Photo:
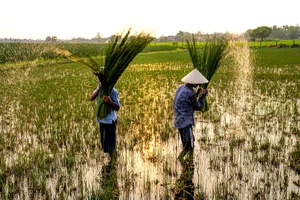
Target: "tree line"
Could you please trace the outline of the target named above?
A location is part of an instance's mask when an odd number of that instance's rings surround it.
[[[295,26],[290,26],[286,25],[284,26],[278,27],[275,25],[272,27],[262,26],[255,29],[248,29],[246,32],[246,34],[249,40],[253,41],[257,39],[258,39],[261,41],[265,40],[266,39],[280,39],[278,40],[290,39],[288,40],[300,39],[300,28],[298,24]]]
[[[250,41],[254,41],[259,40],[261,41],[269,39],[272,40],[281,40],[290,39],[288,40],[300,39],[300,27],[298,24],[295,26],[291,26],[285,25],[278,28],[275,24],[273,27],[261,26],[254,29],[249,29],[244,33],[236,34],[238,33],[234,33],[224,32],[226,33],[217,32],[212,34],[206,33],[199,31],[197,33],[193,33],[185,32],[180,30],[176,35],[166,36],[163,35],[159,37],[154,39],[154,42],[183,42],[188,39],[195,35],[198,41],[205,41],[213,35],[217,35],[224,36],[229,39],[234,41],[238,41],[244,39],[245,37]],[[94,38],[88,39],[81,37],[77,38],[73,38],[70,40],[61,40],[55,36],[48,36],[43,40],[19,39],[7,38],[1,39],[0,37],[0,42],[39,42],[43,41],[50,42],[56,42],[60,41],[71,42],[107,42],[110,38],[116,36],[114,35],[107,37],[101,37],[99,31]]]
[[[194,34],[199,41],[204,41],[209,38],[213,35],[220,35],[224,36],[229,39],[234,41],[238,41],[245,38],[249,40],[250,41],[260,40],[261,41],[268,39],[273,40],[287,40],[300,39],[300,27],[298,24],[295,26],[290,26],[286,25],[284,26],[278,27],[275,25],[272,27],[263,26],[255,28],[256,29],[249,29],[244,33],[238,34],[226,32],[224,33],[216,33],[210,34],[199,31],[195,33]],[[179,31],[174,37],[168,36],[162,36],[156,39],[157,41],[162,42],[174,41],[179,42],[184,42],[186,38],[191,38],[192,34],[188,32]]]

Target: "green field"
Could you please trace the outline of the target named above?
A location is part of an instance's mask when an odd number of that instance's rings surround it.
[[[76,56],[81,57],[88,55],[93,56],[97,56],[103,52],[107,46],[107,43],[70,43],[66,42],[48,43],[29,43],[15,42],[1,43],[0,41],[0,64],[4,64],[22,62],[32,61],[37,62],[42,62],[46,60],[54,59],[58,60],[62,58],[53,51],[55,48],[64,49],[69,51]],[[271,41],[256,41],[247,43],[247,45],[253,48],[262,48],[267,47],[271,48],[294,47],[300,47],[300,40],[273,40]],[[169,51],[173,51],[187,48],[187,42],[151,42],[142,52],[152,52]],[[244,44],[244,42],[234,41],[233,44],[240,46]],[[198,42],[197,45],[200,46],[204,46],[206,42]]]
[[[300,199],[300,141],[300,48],[247,48],[247,46],[232,47],[232,53],[210,83],[208,99],[210,110],[205,113],[196,112],[194,168],[183,168],[176,159],[182,148],[177,131],[173,126],[173,113],[172,106],[174,93],[182,77],[192,70],[192,64],[187,51],[183,48],[178,49],[172,46],[151,44],[145,51],[137,56],[120,78],[116,86],[122,107],[118,113],[117,145],[118,159],[115,172],[109,177],[105,174],[108,158],[101,150],[98,129],[94,113],[95,104],[88,99],[97,85],[97,80],[88,67],[75,63],[68,62],[59,57],[37,58],[33,56],[29,61],[15,59],[0,64],[0,199],[172,199],[177,195],[186,196],[192,192],[195,199]],[[73,47],[73,52],[83,53],[80,49]]]

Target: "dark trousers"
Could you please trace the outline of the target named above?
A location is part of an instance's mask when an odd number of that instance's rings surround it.
[[[112,153],[116,151],[116,129],[117,121],[116,121],[111,124],[108,124],[100,123],[100,140],[102,148],[105,153]]]
[[[180,129],[179,128],[180,137],[181,135],[181,140],[183,145],[183,149],[188,151],[189,150],[193,149],[194,147],[194,138],[192,129],[192,125],[190,125],[184,128]]]

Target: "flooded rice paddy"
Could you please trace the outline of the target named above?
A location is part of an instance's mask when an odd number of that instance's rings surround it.
[[[208,101],[210,110],[205,113],[195,112],[196,124],[194,128],[195,144],[193,159],[183,165],[176,159],[183,147],[176,131],[173,127],[172,101],[176,87],[181,84],[180,79],[191,70],[191,65],[173,62],[157,63],[133,63],[116,85],[122,106],[118,114],[117,146],[118,158],[114,165],[110,165],[108,157],[102,153],[99,141],[98,125],[94,120],[93,103],[87,101],[95,85],[89,71],[74,64],[67,66],[51,66],[22,69],[1,72],[2,89],[0,125],[1,129],[1,162],[0,198],[5,199],[297,199],[300,195],[300,174],[292,167],[291,156],[299,139],[300,122],[300,100],[296,95],[291,98],[286,90],[296,84],[296,80],[282,81],[271,81],[272,74],[295,73],[284,69],[265,69],[266,78],[257,80],[254,73],[258,64],[254,62],[249,49],[244,47],[234,51],[230,66],[219,72],[209,90]],[[272,89],[272,91],[261,90],[261,84]],[[176,56],[170,53],[161,56]]]

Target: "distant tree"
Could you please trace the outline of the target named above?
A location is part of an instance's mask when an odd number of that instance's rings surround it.
[[[253,30],[250,35],[252,36],[250,37],[256,38],[260,38],[261,40],[262,41],[270,35],[272,31],[272,28],[266,26],[263,26],[259,27]]]
[[[279,27],[278,28],[275,24],[272,28],[272,31],[269,37],[275,39],[296,39],[298,38],[298,34],[299,26],[298,24],[295,26],[290,26],[286,25]]]
[[[224,33],[225,38],[229,40],[229,41],[232,40],[232,41],[236,39],[236,35],[232,33],[229,33],[228,31]]]
[[[52,36],[52,40],[50,41],[54,42],[57,42],[57,36]]]
[[[183,31],[179,31],[175,36],[175,41],[180,41],[184,42],[184,32]]]
[[[248,29],[245,33],[245,35],[247,39],[247,40],[252,41],[254,41],[256,39],[251,36],[253,34],[251,34],[253,30],[254,29]]]
[[[285,32],[286,31],[289,29],[289,26],[287,25],[283,25],[282,28]]]
[[[283,28],[279,27],[278,28],[275,24],[272,28],[272,31],[269,37],[275,39],[285,39],[286,35],[286,34]]]
[[[208,41],[211,37],[211,34],[207,33],[203,35],[203,39],[204,41]]]
[[[292,26],[290,26],[287,30],[286,37],[287,35],[287,39],[297,39],[298,37],[298,27]]]
[[[200,31],[199,31],[195,34],[194,34],[197,40],[200,41],[204,41],[204,33],[203,33]]]
[[[57,40],[57,36],[47,36],[46,39],[47,42],[56,42]]]
[[[191,33],[187,32],[185,32],[184,35],[184,41],[186,41],[186,39],[191,40],[193,36],[192,35]]]
[[[51,36],[47,36],[45,40],[48,42],[51,42]]]
[[[174,41],[181,42],[182,42],[182,46],[183,46],[186,39],[190,39],[192,38],[192,34],[188,32],[179,31],[175,36],[174,39]]]
[[[109,41],[114,41],[117,36],[118,35],[112,35],[109,37]]]
[[[168,37],[167,37],[163,35],[161,35],[158,39],[159,42],[167,42],[168,41]]]

